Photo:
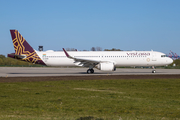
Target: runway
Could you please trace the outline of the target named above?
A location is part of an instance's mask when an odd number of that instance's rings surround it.
[[[46,76],[87,76],[92,75],[90,76],[97,75],[173,75],[177,74],[180,75],[180,69],[156,69],[156,73],[151,73],[152,71],[152,69],[140,69],[134,68],[136,69],[128,68],[116,68],[118,69],[114,72],[106,72],[100,71],[94,68],[95,72],[94,74],[86,74],[87,68],[62,68],[44,67],[0,67],[0,77],[29,77]]]

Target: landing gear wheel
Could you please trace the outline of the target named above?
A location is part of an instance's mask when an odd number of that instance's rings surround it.
[[[92,69],[88,69],[87,72],[88,74],[93,73],[94,73],[94,70]]]
[[[89,68],[87,71],[87,74],[90,74],[91,72]]]
[[[154,70],[152,70],[152,73],[156,73],[156,71]]]
[[[94,73],[94,70],[92,69],[90,69],[91,73]]]

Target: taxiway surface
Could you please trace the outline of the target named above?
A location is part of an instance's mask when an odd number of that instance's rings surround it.
[[[156,73],[151,73],[152,71],[152,69],[137,69],[123,68],[119,68],[114,72],[106,72],[100,71],[94,68],[95,72],[94,74],[86,74],[87,68],[62,68],[44,67],[0,67],[0,77],[27,77],[44,76],[80,76],[97,75],[175,75],[176,74],[180,75],[180,69],[156,69]]]

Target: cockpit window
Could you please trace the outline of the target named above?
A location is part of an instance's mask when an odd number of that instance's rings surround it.
[[[167,55],[161,55],[161,57],[167,57]]]

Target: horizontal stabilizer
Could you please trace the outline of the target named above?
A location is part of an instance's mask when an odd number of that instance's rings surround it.
[[[8,57],[20,59],[25,59],[26,57],[26,55],[15,55],[15,53],[10,53],[12,54],[8,54]]]

